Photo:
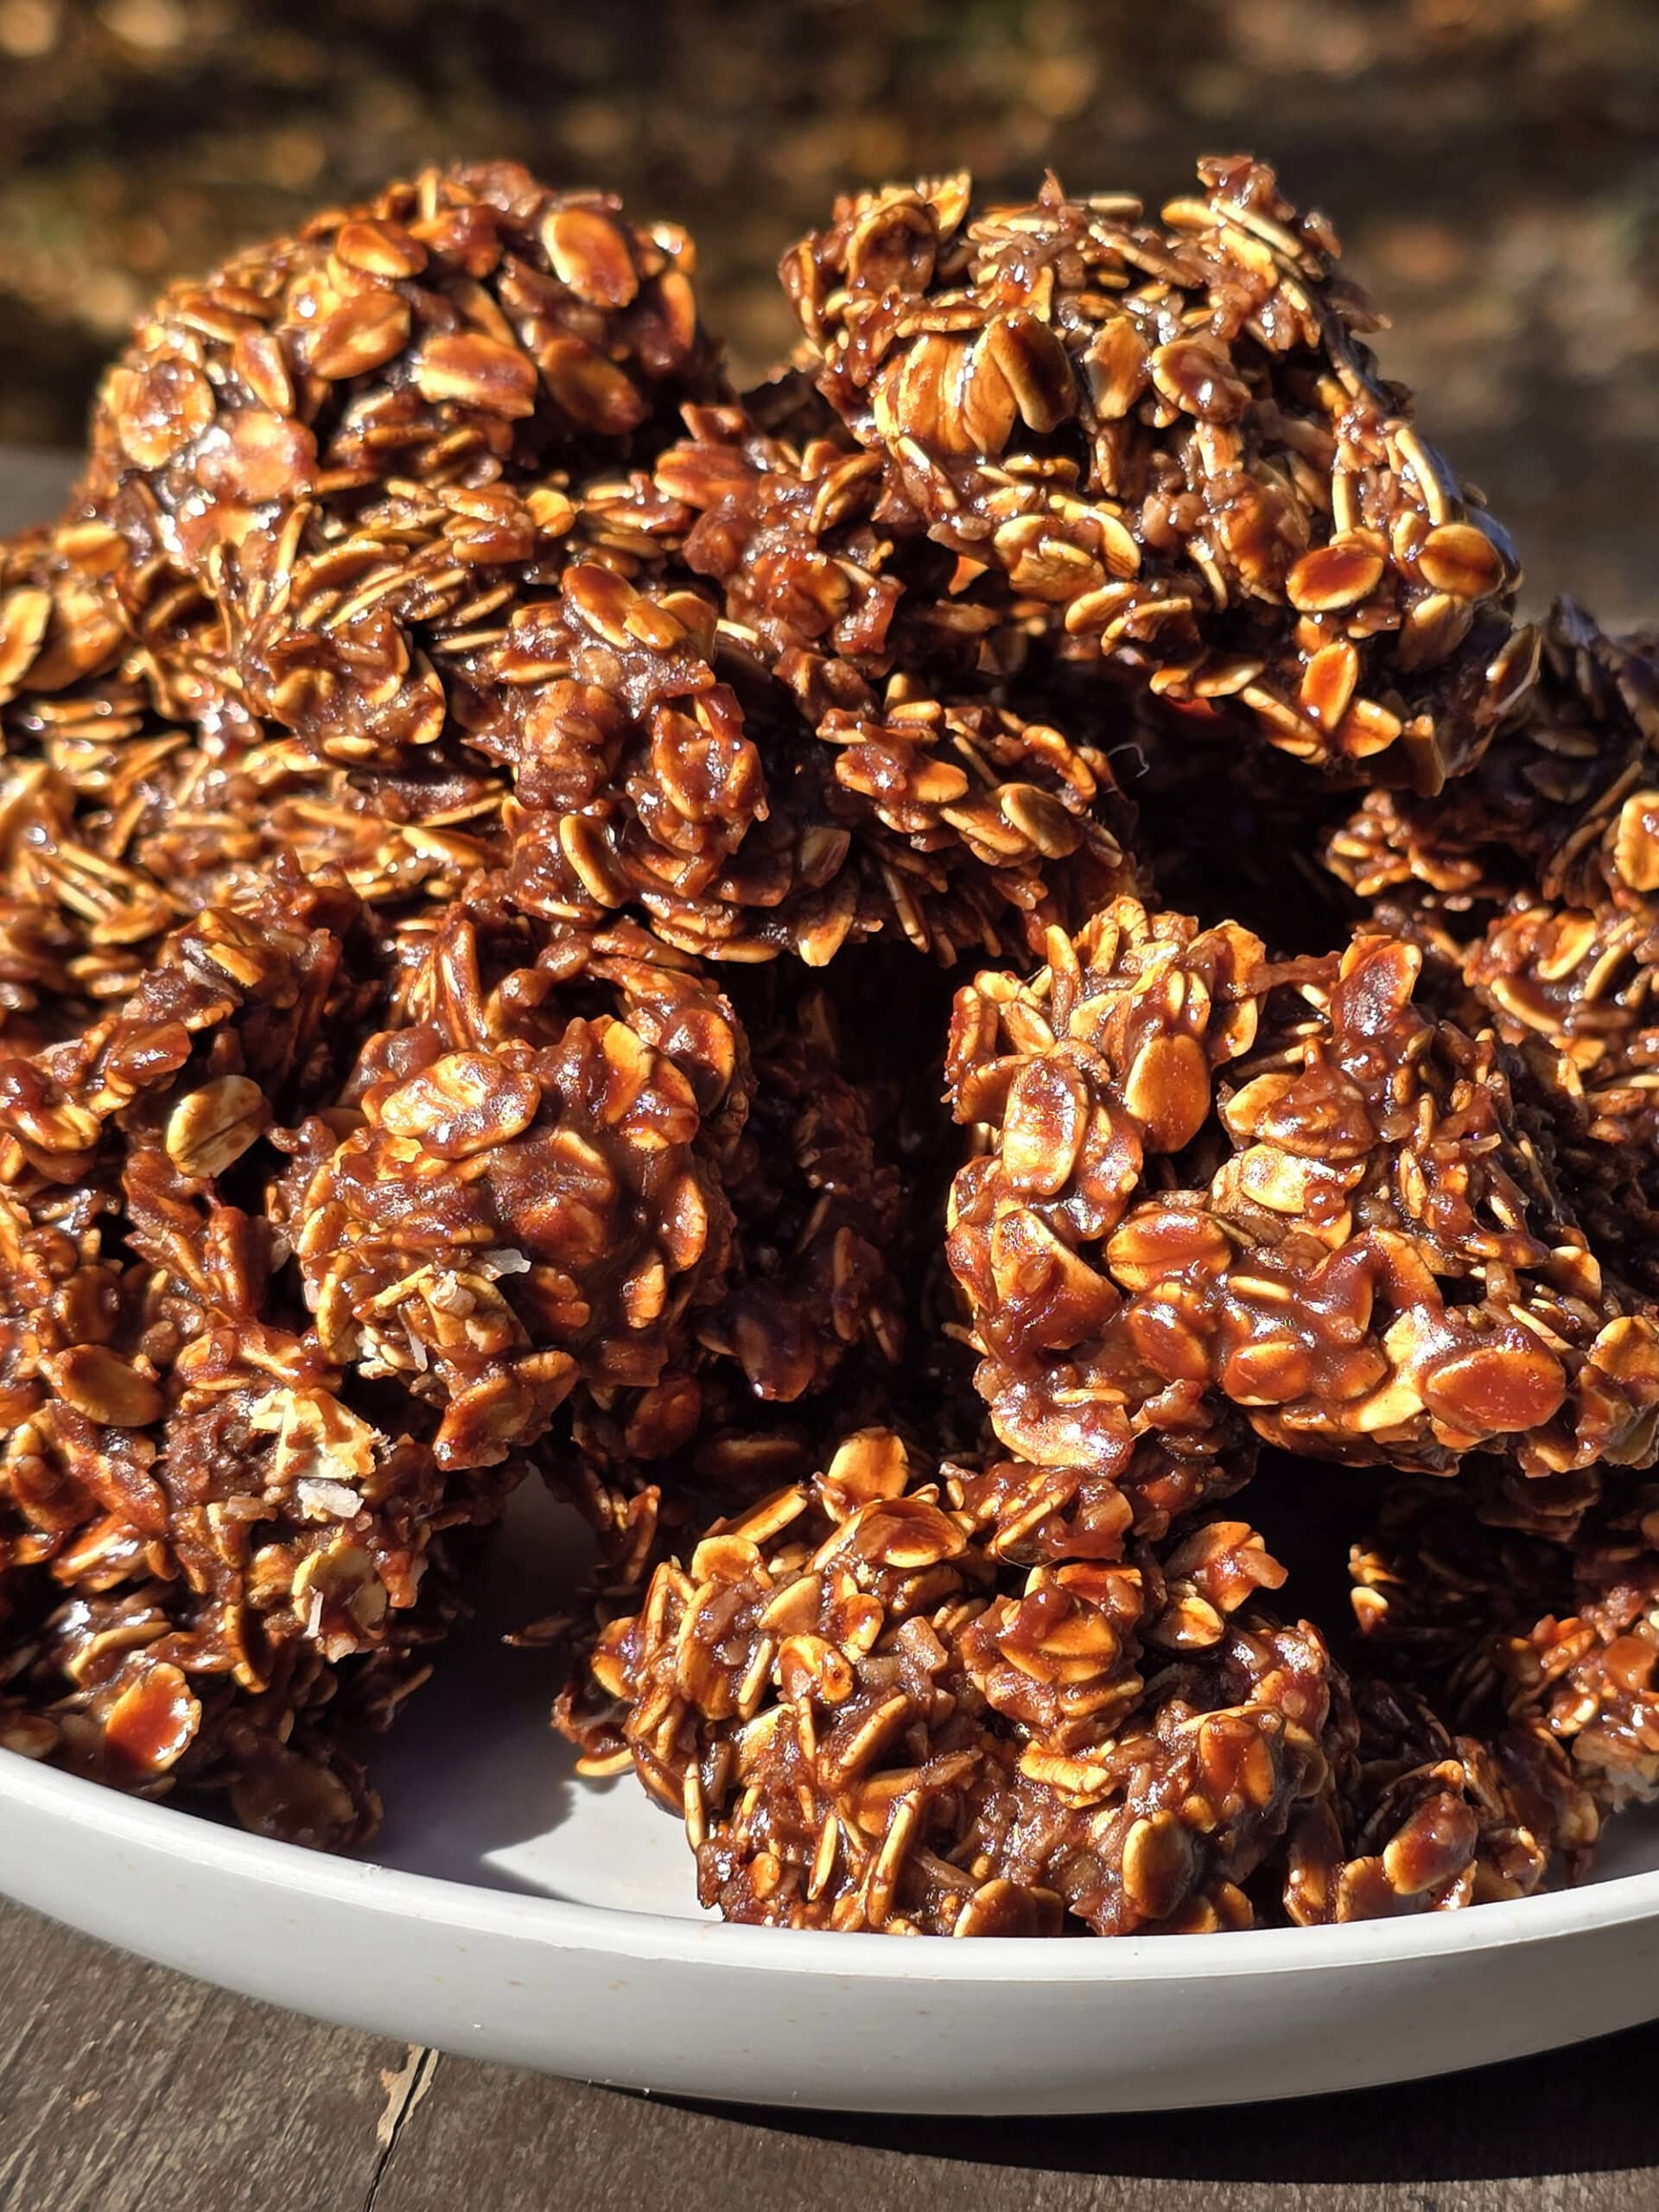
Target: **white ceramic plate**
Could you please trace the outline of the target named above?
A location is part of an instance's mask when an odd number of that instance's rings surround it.
[[[907,1941],[725,1927],[696,1912],[682,1831],[629,1781],[581,1784],[547,1732],[545,1662],[500,1646],[498,1630],[548,1606],[550,1551],[564,1533],[537,1492],[524,1492],[494,1549],[474,1621],[381,1747],[375,1769],[389,1811],[374,1864],[330,1860],[0,1756],[0,1890],[94,1935],[235,1990],[402,2039],[658,2093],[856,2109],[998,2113],[1135,2109],[1266,2099],[1410,2078],[1543,2050],[1659,2015],[1659,1822],[1626,1822],[1599,1881],[1576,1892],[1414,1920],[1335,1929],[1116,1942]]]
[[[257,1997],[402,2039],[661,2093],[845,2108],[995,2113],[1154,2108],[1269,2098],[1411,2078],[1549,2048],[1659,2015],[1659,1820],[1623,1825],[1597,1884],[1578,1892],[1420,1921],[1173,1940],[927,1942],[726,1928],[696,1912],[682,1832],[629,1781],[585,1786],[547,1734],[545,1672],[534,1656],[503,1649],[498,1631],[549,1609],[547,1510],[527,1492],[496,1552],[477,1622],[452,1648],[374,1760],[389,1816],[372,1864],[327,1860],[167,1808],[134,1802],[0,1752],[0,1891],[128,1949]],[[0,449],[0,529],[49,511],[73,471],[72,459]]]

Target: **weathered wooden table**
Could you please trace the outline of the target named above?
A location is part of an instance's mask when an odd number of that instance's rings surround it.
[[[115,1954],[11,1906],[0,1911],[0,2212],[587,2212],[868,2207],[871,2212],[1117,2210],[1244,2212],[1289,2205],[1308,2212],[1649,2212],[1659,2201],[1659,2024],[1568,2052],[1421,2085],[1316,2101],[1160,2116],[968,2122],[775,2113],[653,2101],[462,2061],[310,2024]]]

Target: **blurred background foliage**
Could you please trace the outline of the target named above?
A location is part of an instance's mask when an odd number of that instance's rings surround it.
[[[707,308],[741,371],[760,371],[791,342],[772,270],[780,247],[850,185],[969,164],[985,188],[1027,195],[1046,162],[1076,189],[1133,187],[1154,200],[1183,187],[1196,152],[1249,148],[1276,162],[1294,195],[1335,215],[1356,273],[1394,317],[1384,365],[1420,388],[1424,421],[1515,526],[1537,593],[1569,582],[1612,620],[1646,610],[1659,455],[1659,0],[609,0],[576,9],[553,0],[0,0],[0,440],[74,444],[98,365],[162,279],[436,156],[515,154],[556,181],[613,185],[637,208],[686,221],[701,242]]]

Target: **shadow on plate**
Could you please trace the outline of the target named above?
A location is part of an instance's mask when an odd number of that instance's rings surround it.
[[[550,1711],[556,1685],[547,1655],[506,1645],[505,1635],[558,1608],[579,1582],[592,1553],[589,1534],[573,1512],[556,1505],[533,1481],[515,1496],[467,1593],[473,1612],[446,1643],[432,1680],[409,1703],[394,1729],[372,1745],[371,1768],[385,1807],[385,1826],[368,1855],[377,1862],[448,1879],[533,1895],[561,1895],[556,1884],[538,1878],[529,1847],[558,1827],[595,1785],[576,1781],[573,1752],[550,1731]]]

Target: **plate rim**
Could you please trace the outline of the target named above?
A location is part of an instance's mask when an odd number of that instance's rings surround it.
[[[223,1826],[179,1807],[132,1798],[110,1787],[0,1750],[0,1797],[107,1837],[112,1843],[284,1891],[321,1897],[337,1907],[465,1931],[508,1936],[547,1951],[584,1950],[651,1962],[715,1964],[740,1972],[886,1981],[1112,1984],[1351,1970],[1567,1938],[1659,1916],[1659,1869],[1642,1871],[1560,1891],[1455,1911],[1322,1927],[1254,1929],[1180,1936],[1132,1936],[1063,1945],[1033,1936],[983,1937],[967,1942],[897,1940],[875,1932],[844,1933],[753,1927],[536,1895],[322,1853]]]

